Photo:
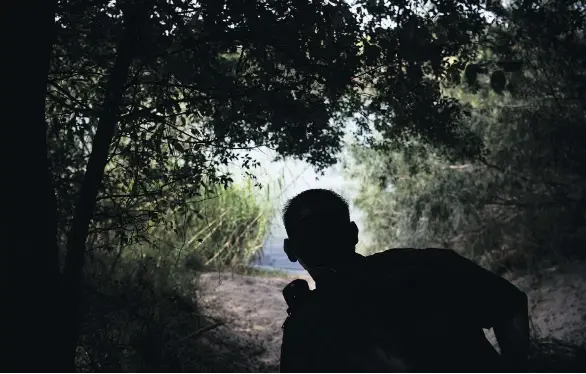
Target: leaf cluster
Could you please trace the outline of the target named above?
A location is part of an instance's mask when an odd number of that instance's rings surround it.
[[[469,65],[463,75],[467,75],[471,66],[498,67],[496,61],[522,61],[522,65],[508,66],[509,84],[516,88],[505,92],[492,88],[489,79],[473,88],[465,80],[458,85],[446,85],[445,93],[469,108],[470,116],[459,124],[482,140],[483,155],[475,159],[450,159],[417,137],[411,137],[404,147],[385,152],[356,147],[351,174],[364,182],[357,204],[367,212],[367,224],[374,240],[373,250],[382,250],[394,245],[455,247],[499,270],[537,267],[549,261],[565,257],[583,256],[586,223],[584,215],[586,178],[584,98],[581,88],[586,77],[583,28],[586,18],[584,10],[562,2],[549,2],[544,6],[527,8],[515,3],[502,15],[509,17],[488,37],[489,42],[478,53],[478,60]],[[509,47],[499,49],[504,43]]]

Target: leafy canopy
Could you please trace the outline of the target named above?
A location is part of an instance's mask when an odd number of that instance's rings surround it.
[[[59,202],[61,233],[71,225],[74,201],[84,176],[87,160],[93,149],[98,122],[105,111],[120,110],[94,217],[97,231],[144,231],[168,211],[199,195],[201,184],[230,184],[231,177],[220,172],[225,164],[238,164],[245,170],[256,165],[249,155],[238,151],[264,146],[277,150],[279,156],[303,158],[321,169],[335,162],[347,121],[352,118],[369,144],[379,147],[393,146],[407,134],[416,133],[437,145],[447,145],[468,155],[479,151],[455,126],[463,117],[457,102],[441,95],[440,78],[456,73],[477,54],[472,42],[483,32],[482,7],[475,1],[441,1],[428,3],[425,9],[416,3],[404,1],[368,1],[340,2],[266,0],[262,1],[107,1],[103,0],[79,1],[61,0],[57,12],[57,38],[53,52],[46,109],[50,159]],[[129,72],[124,78],[122,97],[114,106],[105,104],[109,94],[107,84],[122,53],[132,56]],[[122,48],[126,27],[139,7],[151,10],[128,48]]]

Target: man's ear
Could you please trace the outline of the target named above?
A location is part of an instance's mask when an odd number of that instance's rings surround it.
[[[291,262],[297,262],[297,258],[293,252],[291,241],[287,238],[285,238],[283,243],[284,245],[284,251]]]
[[[350,237],[351,238],[354,245],[356,245],[358,242],[359,241],[358,236],[359,234],[359,230],[355,222],[353,220],[350,224],[350,229],[349,233]]]

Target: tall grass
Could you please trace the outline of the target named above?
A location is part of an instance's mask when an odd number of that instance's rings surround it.
[[[268,187],[261,191],[256,186],[249,180],[239,185],[232,185],[228,187],[218,186],[203,188],[200,197],[169,213],[164,219],[165,225],[159,225],[148,232],[148,240],[125,251],[125,258],[150,257],[158,264],[174,268],[185,268],[193,270],[212,269],[231,269],[245,267],[262,251],[263,244],[268,234],[270,220],[273,216],[275,209],[271,201],[271,193]]]
[[[218,194],[218,198],[208,199],[200,204],[204,219],[200,219],[191,232],[188,244],[193,245],[192,254],[203,261],[204,267],[246,266],[261,251],[268,232],[270,221],[274,214],[274,208],[268,199],[260,199],[259,194],[255,192],[253,184],[250,180],[245,186],[226,190],[217,189],[211,194]]]
[[[117,253],[90,251],[85,273],[82,322],[77,361],[78,370],[87,372],[164,371],[226,371],[238,363],[238,355],[229,363],[217,362],[213,347],[203,342],[202,337],[210,338],[210,330],[223,325],[213,317],[201,315],[196,301],[197,273],[201,269],[247,268],[252,259],[261,251],[274,210],[271,200],[273,186],[259,190],[251,180],[228,187],[216,186],[201,189],[201,197],[166,215],[164,222],[145,233],[145,240],[120,249]],[[221,332],[221,345],[235,344],[226,333]],[[234,347],[235,352],[247,352],[251,347]]]

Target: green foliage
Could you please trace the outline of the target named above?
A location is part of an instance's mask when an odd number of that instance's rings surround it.
[[[392,182],[397,193],[412,193],[414,197],[389,203],[396,213],[389,222],[410,222],[393,235],[401,239],[415,226],[422,241],[428,227],[451,215],[452,205],[425,202],[450,193],[461,202],[462,210],[456,223],[448,218],[442,238],[471,228],[460,224],[475,211],[477,222],[493,222],[486,216],[485,187],[493,192],[527,179],[540,181],[506,189],[506,202],[515,197],[515,209],[538,195],[565,201],[563,208],[550,217],[577,221],[583,200],[561,187],[549,192],[550,181],[567,186],[571,176],[583,181],[582,132],[577,131],[581,100],[571,101],[571,93],[584,91],[580,60],[565,61],[565,54],[582,47],[580,30],[580,10],[559,12],[565,2],[553,1],[541,8],[529,1],[507,10],[493,4],[484,9],[476,0],[445,0],[422,5],[416,2],[359,0],[348,2],[260,0],[250,1],[203,0],[79,1],[59,0],[55,14],[47,14],[47,20],[55,20],[55,34],[49,72],[45,109],[47,148],[53,192],[57,198],[57,245],[68,250],[65,271],[67,340],[74,343],[78,282],[83,269],[86,240],[92,250],[86,276],[89,280],[113,273],[119,265],[133,259],[155,263],[145,271],[174,276],[177,264],[188,263],[218,267],[242,265],[256,252],[263,235],[267,208],[239,189],[225,191],[215,202],[206,198],[231,184],[232,176],[221,171],[228,165],[239,165],[244,173],[255,164],[245,150],[264,145],[284,156],[303,158],[321,169],[335,162],[347,120],[354,118],[364,143],[385,154],[371,167],[367,156],[363,165],[378,178],[365,202],[386,196],[382,189]],[[482,155],[483,146],[489,150],[484,164],[473,163],[473,172],[456,173],[445,167],[446,158],[472,160]],[[504,105],[526,105],[526,111],[491,110],[477,103],[488,98]],[[463,70],[475,92],[460,86],[460,100],[444,86],[457,83]],[[552,136],[561,151],[538,154]],[[491,13],[504,21],[487,30],[485,15]],[[556,120],[556,125],[534,133],[532,124]],[[523,208],[522,222],[530,222],[540,211]],[[542,237],[523,232],[518,242],[542,241]],[[475,187],[462,195],[453,193],[452,182],[459,192],[472,179]],[[478,53],[488,42],[497,59]],[[500,63],[522,61],[523,70]],[[505,96],[496,98],[486,88],[487,84]],[[547,93],[545,97],[526,97],[523,92]],[[538,229],[552,235],[552,229],[544,222]],[[413,216],[406,213],[405,204],[414,205]],[[548,49],[555,35],[558,50]],[[510,143],[500,144],[502,130]],[[377,217],[384,217],[383,204],[378,207]],[[22,253],[42,251],[31,246]],[[388,166],[388,154],[398,165]],[[558,243],[554,234],[546,245]],[[37,196],[53,195],[43,189]],[[512,153],[520,146],[525,153]]]
[[[370,143],[383,148],[412,131],[439,145],[461,144],[463,137],[451,126],[462,115],[455,101],[441,97],[438,78],[447,72],[456,72],[474,57],[472,43],[483,30],[484,21],[476,0],[446,1],[425,10],[407,3],[338,2],[258,1],[122,1],[61,1],[54,16],[56,40],[53,44],[46,99],[47,147],[52,184],[57,200],[57,243],[62,250],[67,249],[63,270],[67,335],[70,358],[75,344],[75,317],[87,241],[102,241],[101,248],[116,258],[129,255],[123,249],[148,247],[153,259],[183,257],[184,244],[165,236],[163,244],[150,240],[150,233],[176,228],[182,213],[178,210],[191,204],[189,218],[199,230],[173,233],[202,240],[201,245],[190,242],[188,250],[198,247],[193,261],[215,266],[235,266],[257,250],[260,217],[251,222],[249,209],[232,221],[213,215],[235,214],[192,203],[205,198],[205,188],[231,185],[232,175],[221,172],[228,165],[239,165],[245,174],[255,164],[249,154],[237,152],[263,146],[276,150],[279,155],[306,159],[320,170],[336,161],[347,119],[359,115],[358,126]],[[475,154],[477,147],[457,147],[465,154]],[[379,142],[373,132],[382,133],[387,139]],[[457,63],[448,63],[446,57],[457,57]],[[398,26],[388,27],[389,20]]]
[[[145,229],[145,222],[162,219],[166,211],[197,197],[203,180],[229,184],[231,177],[218,171],[226,164],[238,164],[245,170],[255,165],[248,156],[234,151],[263,145],[277,150],[280,156],[303,157],[319,168],[332,164],[339,149],[345,120],[358,114],[361,132],[379,131],[387,136],[379,147],[400,138],[404,132],[419,132],[435,143],[459,144],[463,138],[450,127],[460,111],[454,102],[441,97],[435,78],[462,68],[474,53],[469,45],[482,30],[483,20],[474,1],[448,1],[424,11],[401,4],[397,7],[365,1],[350,3],[258,1],[257,6],[239,1],[174,1],[172,6],[163,1],[129,2],[76,2],[64,0],[57,3],[57,39],[53,49],[46,108],[49,149],[54,188],[58,197],[60,236],[64,237],[71,226],[75,198],[79,193],[99,121],[105,112],[120,111],[90,232],[115,232],[118,236],[133,237]],[[109,92],[107,85],[121,52],[132,56],[121,99],[104,107]],[[138,7],[152,7],[148,20],[140,24],[140,35],[121,50],[125,27]],[[449,64],[444,61],[448,56],[458,56],[458,64]],[[382,26],[389,18],[398,25],[394,28]],[[459,147],[473,153],[475,147]],[[432,69],[423,77],[418,71]]]
[[[162,222],[167,211],[199,197],[203,182],[230,184],[232,177],[219,171],[227,164],[237,164],[245,171],[256,165],[247,154],[236,152],[263,145],[276,150],[280,156],[302,157],[320,169],[335,162],[347,119],[354,118],[367,143],[383,149],[401,141],[406,134],[415,133],[439,147],[467,156],[479,153],[478,142],[471,141],[473,134],[454,127],[463,117],[457,102],[441,95],[440,78],[456,74],[476,57],[475,42],[485,33],[483,10],[475,1],[446,1],[423,8],[403,2],[392,4],[368,1],[342,2],[287,2],[268,0],[252,2],[185,1],[97,2],[59,0],[56,15],[56,41],[53,48],[45,112],[48,125],[48,152],[58,205],[59,244],[63,247],[74,218],[74,208],[93,150],[105,147],[95,137],[101,119],[112,112],[115,131],[109,145],[109,153],[89,233],[115,235],[122,241],[139,240],[151,222]],[[123,57],[129,66],[127,74],[113,78]],[[113,98],[111,84],[123,82],[120,97]]]
[[[149,257],[163,270],[183,272],[187,269],[198,270],[209,269],[246,267],[261,249],[268,232],[269,219],[274,215],[274,208],[270,202],[269,196],[260,194],[251,180],[243,185],[234,184],[228,187],[220,186],[209,188],[203,188],[199,198],[188,201],[177,209],[168,211],[164,216],[162,225],[155,222],[146,223],[148,228],[137,237],[109,235],[95,235],[92,244],[94,250],[102,250],[109,247],[112,258],[117,258],[111,266],[116,266],[117,259],[140,259]]]
[[[267,196],[261,196],[255,189],[254,184],[250,181],[243,186],[233,185],[227,188],[220,186],[207,190],[200,199],[187,203],[186,207],[168,215],[165,221],[165,227],[155,228],[150,235],[153,239],[151,244],[163,251],[171,251],[175,260],[187,262],[187,266],[197,269],[206,268],[230,268],[247,266],[250,262],[261,250],[268,232],[269,219],[274,215],[274,208],[270,203]]]
[[[112,272],[95,274],[92,270],[98,271],[97,264],[104,263],[112,264],[112,258],[96,252],[92,254],[91,266],[84,282],[84,301],[81,312],[82,320],[76,359],[77,370],[83,372],[236,372],[247,371],[251,355],[258,354],[259,347],[254,344],[244,345],[234,338],[235,333],[224,326],[226,321],[204,314],[196,304],[197,280],[195,272],[184,269],[169,274],[165,265],[150,257],[121,259]],[[229,356],[232,360],[220,360]]]
[[[217,186],[201,191],[201,199],[188,202],[180,209],[168,212],[164,219],[164,226],[155,225],[143,235],[142,241],[120,242],[114,235],[109,238],[100,235],[92,244],[94,250],[90,251],[84,279],[84,304],[82,312],[82,326],[76,364],[79,370],[92,372],[111,371],[207,371],[221,363],[213,362],[213,348],[200,338],[211,329],[220,326],[220,322],[211,317],[202,316],[197,307],[196,293],[198,271],[228,269],[251,275],[270,274],[249,269],[250,260],[261,250],[268,228],[268,219],[274,214],[268,195],[261,195],[251,181],[242,185],[234,184],[229,187]],[[109,253],[99,249],[104,246],[116,247]],[[238,351],[247,352],[251,347],[231,347]],[[224,363],[228,368],[238,363]]]
[[[192,361],[197,355],[198,335],[193,333],[212,324],[212,320],[201,317],[196,307],[194,280],[195,274],[185,272],[181,273],[181,277],[169,278],[162,267],[156,265],[152,258],[121,259],[106,277],[93,273],[99,263],[113,265],[112,259],[97,253],[93,253],[91,265],[84,287],[84,304],[81,312],[82,320],[76,360],[76,367],[83,372],[195,371],[198,363]]]
[[[586,134],[583,87],[586,77],[584,50],[586,43],[581,31],[586,19],[584,11],[562,2],[555,2],[528,10],[514,3],[502,13],[506,20],[493,28],[487,36],[488,41],[477,60],[467,66],[463,85],[445,81],[443,92],[469,108],[469,116],[458,124],[465,133],[474,133],[482,142],[483,155],[474,159],[448,158],[420,137],[412,136],[400,146],[385,152],[355,147],[350,170],[350,175],[363,181],[357,205],[366,211],[367,227],[373,239],[373,252],[394,246],[429,246],[454,247],[498,271],[537,266],[558,256],[583,257],[586,240],[585,191],[586,185],[586,156],[584,149]]]

